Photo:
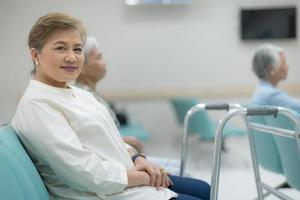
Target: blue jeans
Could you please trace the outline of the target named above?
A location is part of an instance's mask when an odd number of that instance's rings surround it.
[[[210,198],[210,185],[207,183],[201,180],[190,178],[175,176],[170,176],[171,181],[173,182],[173,186],[169,187],[169,189],[170,189],[178,194],[178,198],[173,198],[170,200],[209,200]]]

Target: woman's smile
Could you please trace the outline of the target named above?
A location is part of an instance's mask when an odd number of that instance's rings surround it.
[[[65,71],[70,72],[74,72],[78,69],[77,68],[76,66],[66,65],[68,66],[61,66],[60,68],[64,70]]]

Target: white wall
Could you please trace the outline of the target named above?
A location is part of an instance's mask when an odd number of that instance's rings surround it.
[[[177,6],[166,6],[160,5],[129,7],[125,5],[123,0],[24,0],[0,0],[0,21],[1,33],[0,42],[1,46],[0,53],[1,62],[0,71],[1,76],[0,83],[1,98],[0,111],[0,123],[10,120],[13,115],[18,99],[26,87],[32,65],[26,43],[29,30],[38,17],[52,11],[65,11],[80,18],[85,23],[89,33],[97,37],[102,47],[108,66],[109,72],[105,80],[101,84],[100,89],[105,92],[126,92],[162,90],[186,90],[207,87],[215,88],[230,85],[254,85],[256,81],[255,77],[251,74],[251,58],[254,48],[261,42],[244,42],[239,39],[239,9],[243,7],[264,6],[299,5],[299,1],[293,0],[194,0],[191,5]],[[286,48],[287,56],[290,66],[289,82],[300,84],[298,63],[300,59],[299,39],[275,41],[273,42]],[[298,22],[298,33],[300,27]]]

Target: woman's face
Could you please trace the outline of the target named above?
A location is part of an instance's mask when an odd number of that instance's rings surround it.
[[[106,64],[103,58],[103,55],[100,49],[95,48],[93,49],[92,49],[88,55],[87,60],[87,62],[85,66],[85,72],[84,72],[86,75],[87,76],[94,81],[97,81],[101,79],[105,76],[106,70]]]
[[[36,72],[35,76],[37,80],[52,86],[66,88],[66,83],[72,81],[76,79],[80,73],[82,69],[84,58],[82,50],[82,44],[80,32],[74,29],[70,29],[68,30],[60,30],[53,32],[50,36],[46,41],[40,53],[32,47],[31,52],[33,58],[36,63]]]
[[[274,69],[273,75],[278,81],[286,79],[288,74],[288,67],[284,53],[280,53],[280,61],[279,66]]]

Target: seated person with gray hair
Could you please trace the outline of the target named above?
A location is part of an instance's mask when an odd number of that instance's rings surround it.
[[[93,37],[87,37],[85,45],[83,51],[85,59],[82,72],[76,80],[75,85],[91,92],[96,98],[100,102],[106,106],[109,111],[111,116],[114,120],[117,127],[119,124],[118,120],[113,110],[109,106],[109,105],[101,96],[96,90],[96,86],[97,82],[101,80],[105,75],[106,69],[106,65],[103,58],[102,53],[99,47],[97,40]],[[191,178],[179,177],[179,181],[172,178],[178,176],[172,176],[168,168],[166,160],[147,156],[147,162],[151,163],[155,166],[164,166],[161,171],[162,172],[172,177],[167,179],[170,181],[170,188],[181,191],[177,198],[172,198],[169,200],[198,200],[203,199],[208,200],[210,195],[210,186],[205,182],[201,180]],[[143,150],[143,145],[138,139],[134,137],[123,137],[124,142],[128,144],[133,147],[140,152],[144,151]],[[145,156],[139,154],[134,155],[140,155],[144,160]],[[149,196],[149,198],[157,199],[158,198]],[[136,152],[132,152],[133,154]]]
[[[98,91],[96,91],[96,86],[98,82],[102,80],[105,76],[106,72],[106,64],[103,57],[102,53],[97,40],[93,37],[90,36],[86,38],[86,43],[83,50],[85,59],[83,69],[79,76],[76,80],[75,85],[88,91],[92,93],[96,98],[100,102],[106,106],[115,122],[115,123],[119,129],[120,125],[124,125],[124,116],[122,119],[115,110],[111,109],[111,105],[104,99]],[[155,163],[163,166],[170,172],[174,174],[179,174],[179,163],[177,160],[165,158],[154,157],[148,156],[148,159]],[[123,140],[128,144],[136,149],[140,153],[144,153],[144,146],[142,142],[137,138],[133,136],[123,136]],[[131,129],[126,129],[128,135],[132,134]],[[144,130],[134,130],[134,132],[142,131]]]
[[[288,74],[288,67],[285,56],[283,48],[273,45],[267,44],[258,48],[254,55],[253,62],[253,70],[259,81],[258,85],[257,85],[252,99],[252,103],[262,105],[279,106],[289,108],[296,111],[300,114],[300,101],[290,96],[285,92],[277,88],[279,82],[286,79]]]
[[[85,46],[83,50],[85,59],[84,62],[83,69],[81,73],[76,80],[75,85],[92,93],[96,99],[104,105],[105,105],[118,128],[119,128],[121,124],[123,125],[125,121],[123,115],[119,115],[114,111],[109,103],[101,96],[99,92],[96,91],[96,87],[97,83],[105,77],[106,71],[106,64],[103,58],[103,56],[98,43],[94,37],[87,37]],[[143,145],[136,137],[132,136],[123,136],[123,141],[135,148],[138,152],[143,153],[144,149]]]

